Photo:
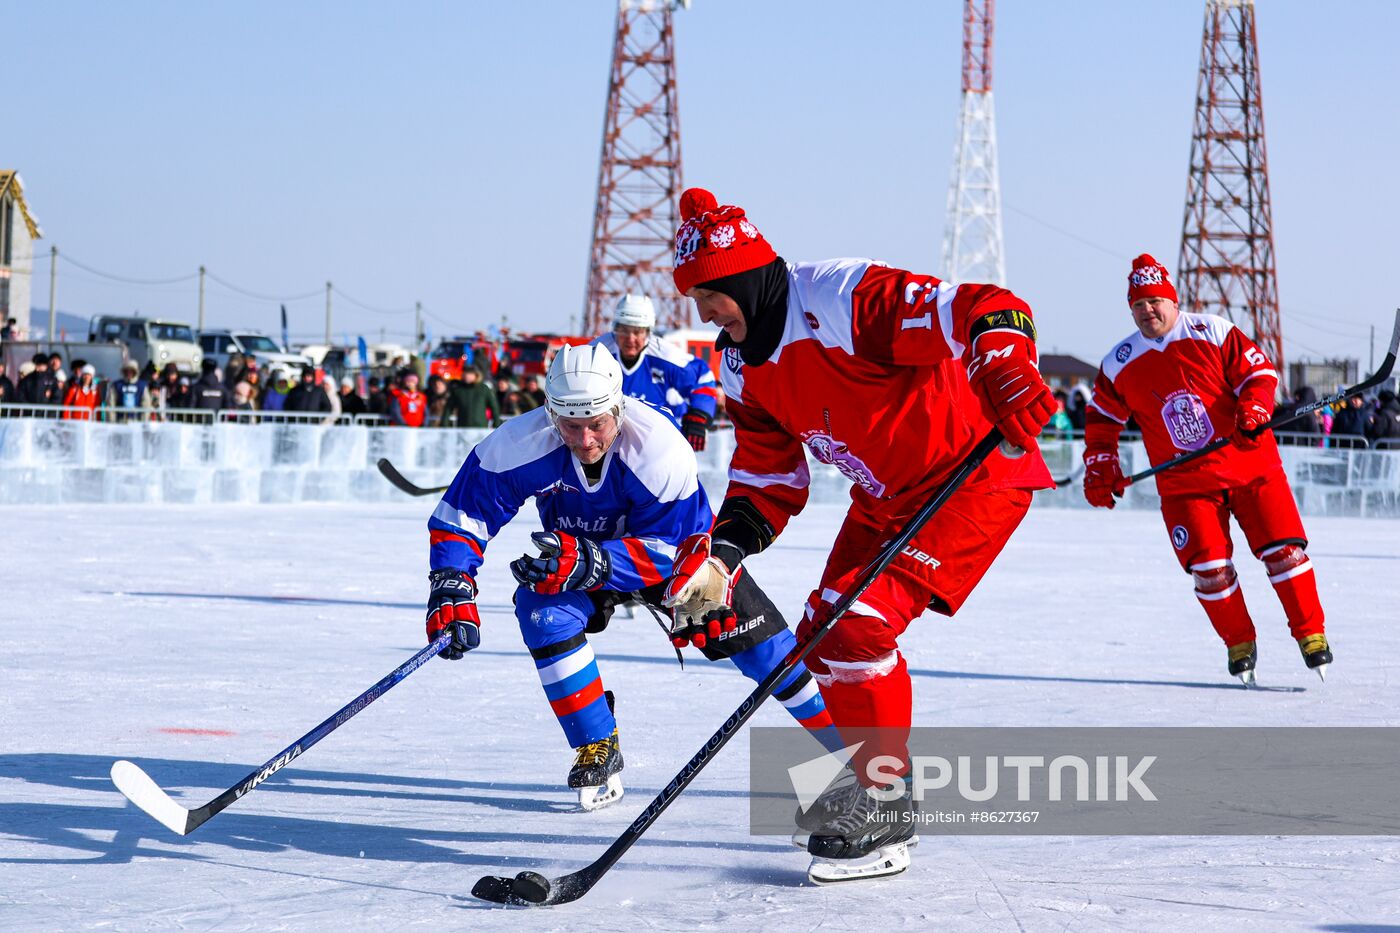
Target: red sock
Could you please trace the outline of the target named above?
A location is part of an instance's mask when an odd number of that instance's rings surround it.
[[[1291,633],[1295,639],[1324,632],[1324,614],[1320,602],[1315,575],[1310,560],[1302,549],[1295,545],[1286,545],[1261,555],[1269,574],[1269,578],[1285,611]]]
[[[1227,647],[1255,640],[1256,633],[1232,564],[1227,558],[1192,565],[1190,569],[1195,583],[1195,592],[1213,627]]]
[[[889,762],[880,763],[879,770],[885,773],[901,775],[909,771],[907,743],[912,719],[912,684],[905,658],[898,654],[896,665],[887,673],[868,679],[853,682],[834,680],[821,685],[821,691],[831,717],[846,745],[863,743],[853,757],[852,762],[859,780],[866,785],[877,783],[871,778],[870,761],[878,756],[891,756],[900,763],[896,766]]]

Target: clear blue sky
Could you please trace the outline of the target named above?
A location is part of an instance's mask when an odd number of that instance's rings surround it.
[[[422,300],[434,333],[473,329],[506,316],[519,328],[564,329],[582,305],[615,6],[610,0],[361,3],[3,2],[6,89],[0,167],[19,168],[50,245],[97,269],[146,280],[190,275],[200,265],[246,289],[274,295],[317,292],[327,279],[365,305],[405,309]],[[787,259],[863,255],[937,274],[959,94],[961,3],[956,0],[889,0],[881,2],[698,0],[676,20],[685,179],[742,206]],[[1131,327],[1123,294],[1129,258],[1144,250],[1176,266],[1205,0],[999,0],[995,84],[1009,284],[1034,306],[1044,346],[1095,361]],[[1393,267],[1399,209],[1396,52],[1400,3],[1356,0],[1334,9],[1304,0],[1258,0],[1261,63],[1286,353],[1366,356],[1369,324],[1384,342],[1400,292],[1382,272]],[[114,283],[60,261],[59,308],[84,315],[137,310],[194,320],[195,283],[149,286]],[[277,329],[277,305],[209,285],[207,323]],[[411,313],[376,314],[337,297],[336,335],[409,334]],[[320,335],[325,305],[320,295],[288,302],[294,334]],[[48,309],[47,258],[35,264],[35,318]]]

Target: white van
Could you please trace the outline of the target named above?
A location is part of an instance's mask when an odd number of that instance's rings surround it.
[[[200,333],[200,344],[204,357],[214,359],[221,369],[226,369],[230,354],[236,352],[256,359],[260,368],[269,375],[273,369],[280,368],[287,370],[293,381],[300,378],[300,373],[312,363],[305,355],[286,352],[271,338],[255,330],[207,330]]]
[[[125,316],[95,316],[90,323],[89,342],[119,342],[126,345],[130,359],[143,366],[150,361],[159,371],[171,362],[182,373],[198,374],[203,356],[191,325],[181,322]]]

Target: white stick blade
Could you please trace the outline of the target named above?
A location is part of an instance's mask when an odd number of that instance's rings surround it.
[[[190,811],[178,804],[138,766],[128,760],[119,760],[113,764],[110,772],[112,781],[120,792],[133,803],[174,832],[182,836],[187,834]]]

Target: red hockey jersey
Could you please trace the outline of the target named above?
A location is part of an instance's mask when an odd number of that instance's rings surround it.
[[[1154,465],[1234,433],[1237,402],[1246,385],[1270,405],[1277,393],[1278,376],[1271,361],[1239,328],[1220,316],[1182,312],[1170,333],[1153,340],[1135,332],[1105,355],[1095,381],[1090,414],[1100,413],[1118,426],[1110,435],[1116,441],[1117,431],[1132,416],[1141,430],[1148,457]],[[1230,445],[1180,468],[1162,472],[1155,477],[1160,495],[1214,491],[1248,483],[1281,467],[1273,433],[1267,433],[1255,449],[1244,450]],[[1091,422],[1085,440],[1092,445],[1095,429]]]
[[[968,335],[973,318],[1001,311],[1030,318],[1027,305],[1007,290],[988,285],[957,285],[864,259],[842,259],[789,265],[789,291],[785,329],[775,353],[761,365],[747,366],[732,347],[725,352],[720,374],[728,413],[736,428],[727,497],[748,497],[779,532],[805,506],[810,478],[803,447],[818,461],[833,465],[854,483],[852,499],[875,519],[892,521],[913,512],[991,427],[967,381]],[[1045,488],[1053,484],[1038,450],[1012,460],[997,451],[969,481],[997,488]]]

